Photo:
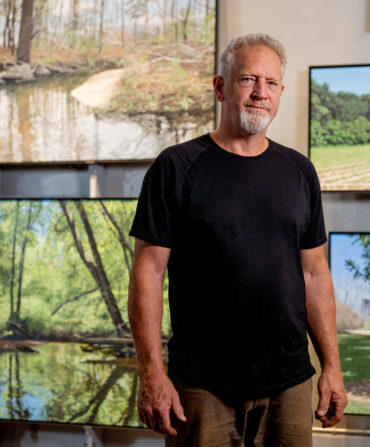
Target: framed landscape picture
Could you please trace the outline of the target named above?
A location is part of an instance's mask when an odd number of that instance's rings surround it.
[[[345,412],[351,414],[363,414],[370,415],[370,371],[369,367],[370,361],[370,233],[329,233],[330,267],[335,290],[337,313],[337,329],[342,371],[349,402]]]
[[[134,239],[128,236],[138,200],[104,199],[70,200],[0,200],[0,235],[2,248],[0,258],[0,419],[109,426],[142,427],[136,408],[136,399],[138,384],[135,353],[127,316],[128,283],[132,260]],[[164,282],[163,354],[166,361],[166,346],[170,333],[170,321],[168,307],[168,283]]]
[[[323,191],[370,191],[370,65],[354,65],[352,66],[330,66],[310,67],[310,84],[309,155],[317,170]]]
[[[19,0],[3,0],[0,6],[0,163],[67,163],[152,160],[166,147],[192,138],[213,130],[215,123],[215,103],[212,84],[215,65],[216,27],[216,0],[70,0],[51,0],[23,2]]]

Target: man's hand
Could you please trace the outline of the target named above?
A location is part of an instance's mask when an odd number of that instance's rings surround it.
[[[171,426],[170,415],[171,408],[177,418],[184,422],[186,421],[183,408],[180,402],[178,394],[171,381],[166,374],[156,375],[147,375],[141,377],[138,398],[138,408],[140,418],[145,425],[156,432],[163,434],[176,435],[176,430]]]
[[[343,383],[342,377],[340,371],[336,372],[323,370],[319,379],[318,384],[319,401],[316,414],[316,418],[322,423],[322,427],[325,428],[331,427],[338,423],[343,418],[344,410],[348,402]]]

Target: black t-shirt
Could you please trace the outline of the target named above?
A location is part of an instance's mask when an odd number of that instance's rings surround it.
[[[268,148],[258,156],[241,156],[222,149],[207,134],[190,141],[165,149],[156,159],[146,174],[140,195],[136,214],[130,235],[153,244],[171,248],[168,267],[170,308],[173,336],[169,343],[169,377],[192,385],[207,389],[261,396],[295,385],[311,377],[314,371],[309,359],[306,321],[305,286],[299,250],[316,247],[326,242],[319,181],[312,163],[300,153],[269,140]]]

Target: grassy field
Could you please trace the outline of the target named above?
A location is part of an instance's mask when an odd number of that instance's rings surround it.
[[[370,190],[370,145],[360,145],[358,146],[316,147],[311,149],[310,157],[316,167],[320,180],[322,190]]]
[[[370,414],[370,335],[338,334],[338,340],[343,378],[348,392],[350,389],[349,403],[345,411],[348,414]],[[355,386],[358,381],[358,387]],[[357,387],[357,394],[355,391]]]
[[[370,379],[370,336],[366,335],[350,334],[338,334],[338,340],[343,377],[345,382],[350,382],[367,379]]]

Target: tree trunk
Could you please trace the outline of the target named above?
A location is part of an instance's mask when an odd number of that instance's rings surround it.
[[[21,21],[19,35],[19,39],[17,53],[17,63],[18,61],[30,63],[30,57],[32,37],[33,25],[33,8],[34,0],[22,0],[22,6]]]
[[[148,0],[145,0],[145,8],[144,25],[144,29],[143,36],[145,40],[148,34],[148,29],[149,15],[148,4]]]
[[[176,5],[175,0],[172,0],[171,7],[171,26],[173,30],[173,41],[176,42],[178,41],[178,23],[176,13]]]
[[[187,25],[190,13],[191,6],[192,4],[192,0],[188,0],[188,3],[183,22],[183,37],[186,42],[187,40]]]
[[[63,8],[64,2],[65,1],[61,0],[60,3],[58,21],[58,25],[56,29],[56,40],[60,46],[61,40],[62,42],[63,30],[63,23],[62,19],[63,15]]]
[[[109,211],[102,200],[99,200],[100,204],[104,214],[110,221],[116,230],[118,234],[118,238],[122,248],[126,264],[129,273],[131,272],[131,268],[133,256],[133,249],[126,237],[122,229],[118,224],[114,217]]]
[[[121,0],[121,38],[123,48],[125,44],[125,28],[124,11],[125,4],[124,0]]]
[[[28,233],[31,229],[32,206],[31,202],[29,206],[27,224],[25,232],[25,236],[22,244],[19,264],[18,281],[18,290],[17,303],[15,315],[17,321],[20,317],[21,304],[22,294],[22,289],[23,277],[24,263],[26,248],[28,240]]]
[[[60,201],[60,204],[65,215],[75,243],[78,252],[82,260],[90,272],[98,287],[105,303],[114,325],[118,336],[123,338],[130,334],[130,330],[126,323],[123,321],[114,296],[111,290],[109,282],[104,270],[102,263],[90,225],[84,208],[82,203],[76,203],[76,207],[81,217],[85,229],[88,236],[89,243],[95,262],[95,264],[87,258],[71,213],[68,208],[65,202]]]
[[[78,0],[71,0],[71,23],[72,37],[73,45],[75,45],[77,41],[78,21],[78,10],[79,4]]]
[[[99,16],[98,13],[98,0],[94,0],[93,17],[93,29],[92,31],[94,40],[97,40],[98,37],[97,32],[97,21]]]
[[[137,19],[135,16],[134,21],[134,41],[136,44],[137,40]]]
[[[167,24],[167,0],[164,0],[163,11],[163,36],[167,35],[166,34]]]
[[[9,412],[10,419],[14,419],[15,415],[14,406],[14,395],[13,390],[14,392],[13,383],[13,366],[12,362],[13,358],[13,354],[11,353],[10,352],[9,358],[8,379],[8,391],[7,408]]]
[[[14,291],[15,269],[16,247],[17,232],[18,228],[19,205],[19,201],[17,201],[15,216],[14,223],[14,228],[12,244],[12,265],[11,269],[10,288],[10,315],[9,319],[12,320],[14,319]]]
[[[15,26],[17,9],[16,6],[16,2],[17,1],[13,0],[12,11],[12,17],[11,26],[10,30],[11,30],[9,42],[9,46],[11,49],[11,54],[13,55],[15,51]]]
[[[4,21],[3,40],[3,48],[8,48],[9,46],[8,37],[10,25],[10,17],[12,2],[12,0],[8,0],[8,7],[6,11],[5,21]]]
[[[103,39],[104,29],[103,24],[104,18],[104,14],[105,0],[101,0],[100,7],[100,14],[99,33],[99,52],[101,52],[103,47]]]
[[[117,331],[118,335],[122,337],[126,336],[130,331],[127,325],[123,322],[122,317],[115,298],[111,290],[110,284],[103,265],[97,246],[93,232],[91,227],[84,207],[82,202],[76,202],[76,207],[78,210],[88,237],[89,243],[94,259],[96,268],[101,286],[102,295]]]

